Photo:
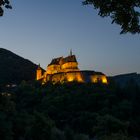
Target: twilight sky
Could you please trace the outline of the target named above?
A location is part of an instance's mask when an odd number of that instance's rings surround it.
[[[115,24],[111,25],[111,20],[108,18],[102,18],[97,15],[97,11],[90,6],[82,6],[82,0],[16,0],[12,0],[13,10],[6,10],[4,16],[0,18],[0,48],[4,48],[10,50],[19,55],[30,60],[36,64],[40,63],[42,67],[46,69],[46,67],[53,57],[66,56],[70,53],[69,52],[71,48],[76,56],[79,63],[79,68],[83,70],[91,70],[100,71],[108,75],[113,75],[134,72],[140,73],[140,35],[133,35],[129,34],[121,35],[119,34],[120,30],[119,26]]]

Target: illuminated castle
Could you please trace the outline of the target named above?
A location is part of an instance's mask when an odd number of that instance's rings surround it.
[[[42,74],[42,69],[40,68],[40,64],[38,67],[36,76],[36,80],[38,80],[42,82],[42,84],[49,82],[54,83],[59,83],[76,82],[82,83],[86,82],[95,83],[100,83],[107,84],[107,80],[106,76],[102,73],[101,72],[89,71],[83,71],[79,70],[78,65],[78,63],[76,59],[76,56],[72,54],[72,51],[70,51],[70,55],[64,58],[65,57],[61,57],[52,59],[51,63],[47,66],[47,70]]]

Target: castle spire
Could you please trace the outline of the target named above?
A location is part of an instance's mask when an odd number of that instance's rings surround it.
[[[72,49],[70,49],[70,56],[72,56]]]

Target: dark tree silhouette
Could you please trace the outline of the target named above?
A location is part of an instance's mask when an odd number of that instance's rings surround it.
[[[102,17],[111,17],[112,21],[112,23],[116,23],[116,24],[120,25],[122,30],[121,30],[120,34],[127,33],[129,32],[133,34],[138,33],[140,33],[140,25],[139,21],[140,15],[140,0],[84,0],[83,3],[85,5],[92,5],[95,9],[99,10],[98,15],[100,15]]]
[[[4,11],[3,8],[4,7],[11,9],[12,8],[10,4],[9,0],[0,0],[0,16],[3,16]]]
[[[102,17],[111,17],[112,21],[112,24],[115,23],[121,26],[121,30],[120,34],[128,33],[128,32],[133,34],[138,33],[140,33],[140,25],[139,21],[140,15],[140,0],[84,0],[83,3],[85,5],[93,5],[94,8],[100,11],[97,13]],[[0,0],[0,16],[4,16],[3,15],[4,12],[3,7],[9,8],[11,9],[12,8],[9,1],[11,0]]]

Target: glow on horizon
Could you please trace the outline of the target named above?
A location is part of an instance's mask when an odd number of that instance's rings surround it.
[[[1,19],[0,34],[1,38],[0,43],[0,47],[10,50],[19,55],[37,64],[41,64],[42,67],[46,69],[46,67],[54,57],[65,56],[69,54],[70,49],[72,49],[78,60],[80,69],[83,70],[87,69],[92,70],[100,71],[108,75],[114,75],[124,73],[136,72],[140,73],[140,67],[139,63],[140,57],[140,42],[139,35],[133,35],[129,34],[119,35],[120,29],[116,24],[111,25],[109,18],[101,18],[97,15],[97,11],[93,10],[93,8],[89,6],[83,6],[80,0],[74,1],[76,0],[67,1],[63,0],[59,1],[49,0],[43,1],[45,0],[35,1],[20,0],[18,1],[12,1],[13,10],[6,10],[5,14]]]

